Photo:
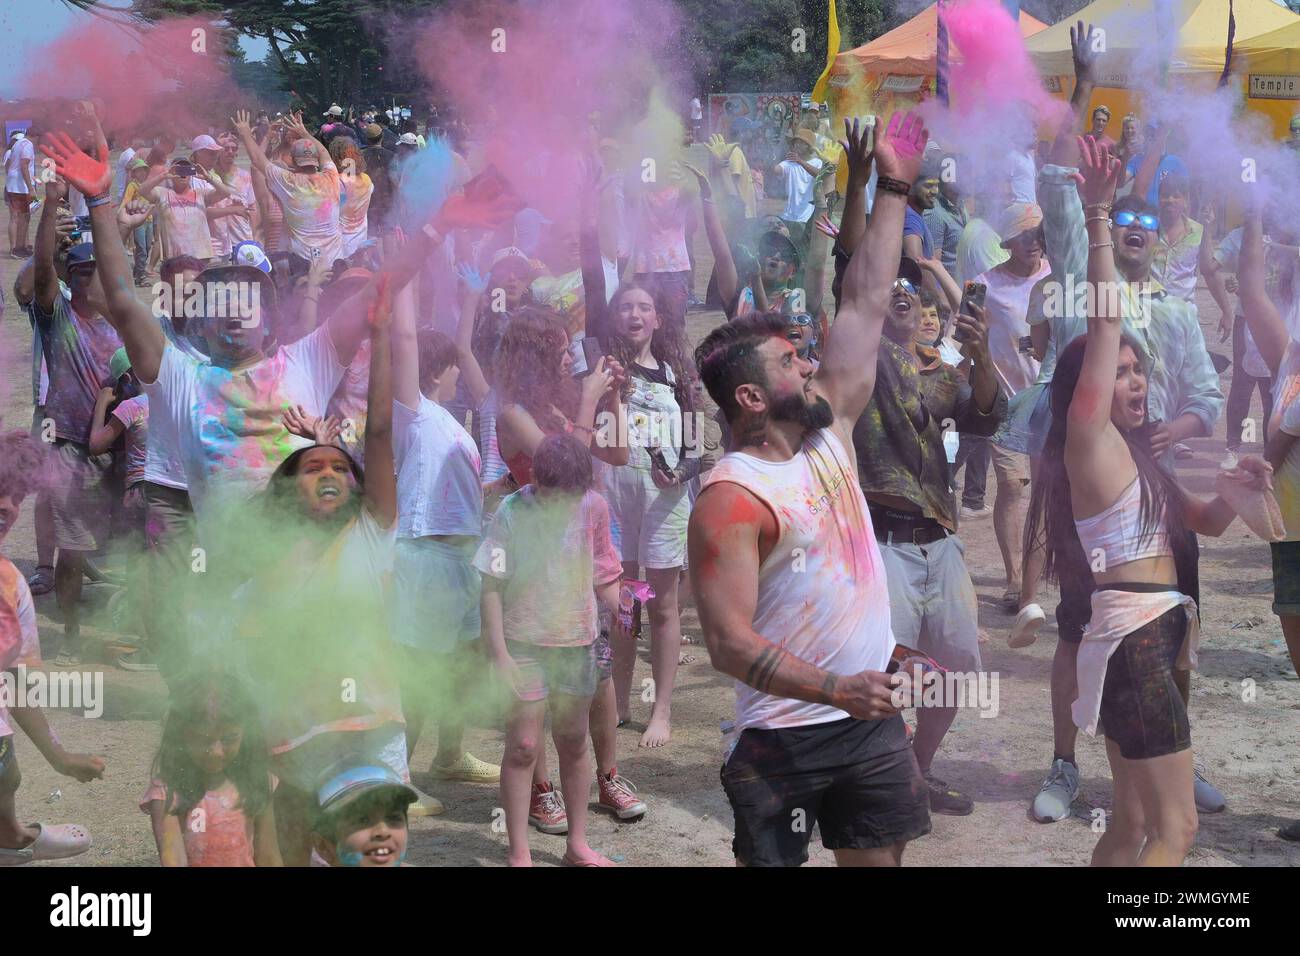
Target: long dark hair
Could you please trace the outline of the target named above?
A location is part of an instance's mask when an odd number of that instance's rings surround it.
[[[674,395],[683,416],[694,409],[694,400],[688,379],[691,366],[683,328],[671,319],[662,295],[647,283],[634,279],[621,284],[611,299],[605,315],[601,337],[603,351],[616,359],[630,372],[636,353],[632,345],[616,331],[617,311],[622,297],[632,290],[640,290],[650,296],[654,304],[658,325],[651,338],[651,353],[657,361],[670,367],[674,376]]]
[[[1073,517],[1069,477],[1064,460],[1068,409],[1081,373],[1087,336],[1078,336],[1060,352],[1050,387],[1051,423],[1041,455],[1038,480],[1034,484],[1025,537],[1032,547],[1044,547],[1045,554],[1044,576],[1055,583],[1067,578],[1085,582],[1092,591],[1095,587],[1090,561],[1082,546]],[[1174,555],[1180,590],[1194,589],[1196,558],[1195,544],[1185,525],[1185,497],[1175,478],[1156,461],[1150,447],[1150,421],[1138,429],[1121,431],[1137,470],[1140,493],[1140,523],[1143,541],[1159,530],[1162,519]],[[1121,337],[1121,347],[1128,345],[1145,365],[1147,359],[1143,348],[1126,331]]]
[[[186,731],[195,725],[211,721],[242,726],[243,736],[239,754],[226,768],[226,775],[239,792],[239,808],[250,817],[258,816],[270,803],[267,750],[256,705],[246,686],[233,672],[204,667],[201,672],[193,671],[179,681],[171,693],[171,703],[163,725],[160,747],[153,764],[153,775],[164,784],[164,807],[171,808],[173,797],[176,801],[175,814],[183,819],[201,802],[207,790],[205,774],[191,762],[184,738]]]
[[[341,509],[335,516],[341,524],[358,513],[362,505],[361,491],[364,487],[364,473],[362,468],[346,450],[336,445],[313,444],[293,451],[273,472],[265,489],[260,496],[261,516],[276,525],[302,520],[303,506],[298,500],[295,479],[302,466],[302,460],[307,453],[317,448],[327,447],[340,452],[346,459],[357,487],[346,508]]]

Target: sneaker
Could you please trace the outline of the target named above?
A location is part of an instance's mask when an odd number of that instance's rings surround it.
[[[1069,815],[1071,805],[1078,796],[1079,790],[1079,770],[1076,766],[1061,759],[1055,759],[1052,764],[1050,771],[1032,805],[1032,815],[1038,822],[1057,822]]]
[[[1175,459],[1184,460],[1194,458],[1194,452],[1191,447],[1183,443],[1176,443],[1173,447],[1173,451]]]
[[[961,519],[970,520],[980,519],[988,517],[993,514],[994,509],[992,505],[987,504],[977,509],[973,509],[965,506],[961,507],[960,516]]]
[[[1237,453],[1238,449],[1227,449],[1225,455],[1220,464],[1221,470],[1231,470],[1238,467],[1239,461]]]
[[[1036,640],[1038,631],[1046,620],[1045,614],[1040,605],[1036,603],[1031,603],[1020,609],[1013,623],[1008,642],[1010,648],[1022,648],[1033,644]]]
[[[557,791],[552,783],[548,782],[544,784],[533,784],[529,812],[529,822],[542,833],[559,835],[567,833],[568,829],[567,817],[562,794]]]
[[[443,803],[435,797],[425,793],[417,788],[412,787],[417,795],[417,799],[408,806],[408,816],[423,817],[439,815],[446,811]]]
[[[58,667],[66,667],[68,668],[81,666],[81,658],[79,653],[68,651],[60,651],[58,655],[54,658],[53,666]]]
[[[158,672],[158,666],[154,661],[150,652],[146,649],[137,649],[117,658],[116,663],[121,669],[131,672]]]
[[[647,805],[635,795],[636,788],[631,782],[619,775],[615,767],[607,777],[598,774],[599,806],[612,812],[621,820],[630,820],[639,818],[647,812]]]
[[[479,759],[467,752],[463,752],[460,758],[454,764],[444,766],[434,763],[430,771],[435,779],[461,781],[475,783],[495,783],[500,781],[500,767]]]
[[[1206,780],[1202,766],[1197,761],[1194,765],[1194,798],[1198,811],[1206,813],[1215,813],[1222,812],[1226,807],[1226,799],[1220,791]]]
[[[966,795],[949,787],[947,782],[926,773],[925,777],[929,790],[929,803],[931,812],[940,814],[961,816],[968,815],[973,812],[973,801]]]

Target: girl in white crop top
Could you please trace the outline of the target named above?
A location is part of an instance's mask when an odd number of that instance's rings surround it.
[[[1140,481],[1137,477],[1111,506],[1089,518],[1075,518],[1074,522],[1082,549],[1093,563],[1099,556],[1106,568],[1117,568],[1124,564],[1147,558],[1173,555],[1165,525],[1165,514],[1162,508],[1154,528],[1144,528],[1141,519],[1141,504]]]

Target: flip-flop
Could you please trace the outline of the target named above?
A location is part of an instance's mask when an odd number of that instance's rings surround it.
[[[49,565],[39,565],[34,572],[27,580],[32,595],[41,595],[51,592],[55,586],[54,567]]]
[[[49,861],[71,858],[85,853],[92,845],[90,833],[85,828],[75,824],[46,825],[34,824],[40,831],[35,841],[24,849],[0,849],[0,866],[24,865],[29,862]]]
[[[562,865],[569,867],[583,867],[602,868],[603,864],[587,861],[578,861],[570,858],[566,852],[562,857]],[[609,861],[609,866],[616,866],[613,861]]]

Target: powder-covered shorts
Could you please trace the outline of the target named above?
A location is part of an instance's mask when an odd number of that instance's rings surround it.
[[[597,652],[595,643],[570,647],[542,646],[507,640],[507,651],[520,672],[514,690],[521,701],[533,702],[545,700],[552,692],[577,697],[590,697],[594,695],[598,682]]]
[[[472,564],[475,544],[461,545],[423,536],[415,539],[399,538],[396,543],[394,561],[395,602],[393,620],[393,639],[403,646],[448,654],[460,645],[479,639],[481,576]]]

